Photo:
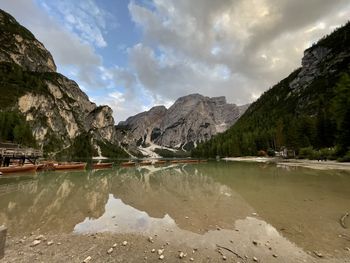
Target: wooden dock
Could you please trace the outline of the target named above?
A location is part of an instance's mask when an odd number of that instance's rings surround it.
[[[43,156],[43,151],[41,150],[36,149],[32,148],[24,148],[17,144],[7,143],[0,143],[0,166],[8,164],[11,160],[21,160],[23,161],[27,160],[32,163],[35,164],[38,158]]]

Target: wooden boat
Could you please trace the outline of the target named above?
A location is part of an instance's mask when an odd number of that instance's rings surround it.
[[[128,162],[123,162],[119,165],[126,167],[134,166],[137,164],[134,162],[130,161]]]
[[[170,163],[175,164],[180,163],[184,163],[184,160],[173,160],[171,161],[170,162]]]
[[[54,167],[55,170],[76,170],[85,169],[87,163],[57,163],[59,164],[55,164]]]
[[[113,164],[114,163],[94,163],[93,165],[92,163],[92,168],[95,169],[101,169],[108,168],[112,168]]]
[[[43,162],[39,164],[37,168],[37,171],[51,171],[55,170],[55,166],[54,162]]]
[[[151,165],[152,163],[153,162],[149,160],[146,160],[142,161],[138,164],[142,166],[147,165]]]
[[[164,164],[168,161],[162,160],[158,160],[154,162],[154,165],[159,165]]]
[[[11,173],[28,172],[35,172],[37,170],[37,166],[35,165],[25,165],[21,166],[14,166],[4,167],[0,167],[0,171],[2,174]]]

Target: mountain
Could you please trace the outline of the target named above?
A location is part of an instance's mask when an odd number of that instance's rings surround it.
[[[163,149],[162,155],[166,149],[171,152],[174,149],[183,151],[187,151],[193,148],[200,142],[208,140],[213,136],[226,130],[235,123],[247,108],[249,105],[239,106],[227,103],[225,97],[217,97],[211,98],[196,94],[192,94],[179,98],[168,110],[163,106],[154,107],[148,111],[130,117],[125,121],[118,124],[120,138],[124,146],[128,148],[133,152],[138,150],[146,154],[150,153],[144,148],[160,153],[160,148]]]
[[[268,151],[272,154],[286,147],[301,157],[318,158],[323,157],[334,158],[341,157],[350,159],[350,38],[350,22],[336,30],[331,34],[323,38],[304,52],[301,67],[267,91],[255,102],[248,109],[235,125],[224,133],[217,136],[206,143],[200,145],[192,152],[193,156],[228,156],[257,155],[258,151]]]
[[[79,156],[89,154],[97,154],[101,151],[107,155],[112,153],[126,155],[118,147],[112,110],[107,106],[98,106],[89,100],[88,96],[83,92],[75,82],[56,72],[56,66],[51,54],[34,36],[31,32],[22,26],[9,14],[0,9],[0,73],[1,77],[0,86],[0,140],[14,141],[25,145],[42,147],[46,153],[75,154]],[[83,151],[78,150],[83,147]],[[75,147],[76,151],[72,151]]]

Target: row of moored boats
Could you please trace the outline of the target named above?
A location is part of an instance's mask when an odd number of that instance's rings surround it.
[[[0,167],[0,174],[14,173],[25,172],[44,171],[65,170],[81,170],[86,169],[87,163],[81,162],[67,162],[63,163],[51,162],[43,162],[36,165],[32,164],[18,165],[11,165],[7,167]],[[152,160],[134,161],[122,162],[120,165],[123,167],[141,166],[152,165],[178,164],[207,162],[205,160],[183,159],[185,160],[168,160],[170,161],[162,160]],[[112,168],[113,163],[92,163],[92,169],[97,169]]]
[[[18,165],[11,165],[7,167],[0,167],[0,174],[14,173],[25,172],[44,171],[51,170],[49,171],[60,170],[82,170],[86,168],[87,164],[88,163],[80,162],[59,163],[51,162],[44,162],[36,165],[32,164]],[[91,165],[93,169],[112,168],[113,164],[114,163],[95,163]]]

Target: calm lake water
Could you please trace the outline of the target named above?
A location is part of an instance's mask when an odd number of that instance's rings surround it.
[[[109,170],[61,172],[49,172],[20,176],[13,175],[0,178],[0,224],[6,224],[11,235],[24,235],[38,229],[46,233],[90,233],[101,232],[162,234],[191,242],[227,237],[234,239],[234,233],[241,231],[259,240],[267,236],[275,238],[278,244],[282,242],[305,251],[319,251],[326,255],[341,257],[347,257],[350,253],[344,249],[350,246],[350,217],[345,222],[349,228],[345,229],[340,225],[340,217],[350,210],[350,173],[341,171],[323,171],[300,168],[286,168],[265,164],[230,162],[208,162],[210,163],[161,166],[157,167],[151,166],[131,168],[116,168]],[[240,236],[239,241],[244,242],[244,238]]]

